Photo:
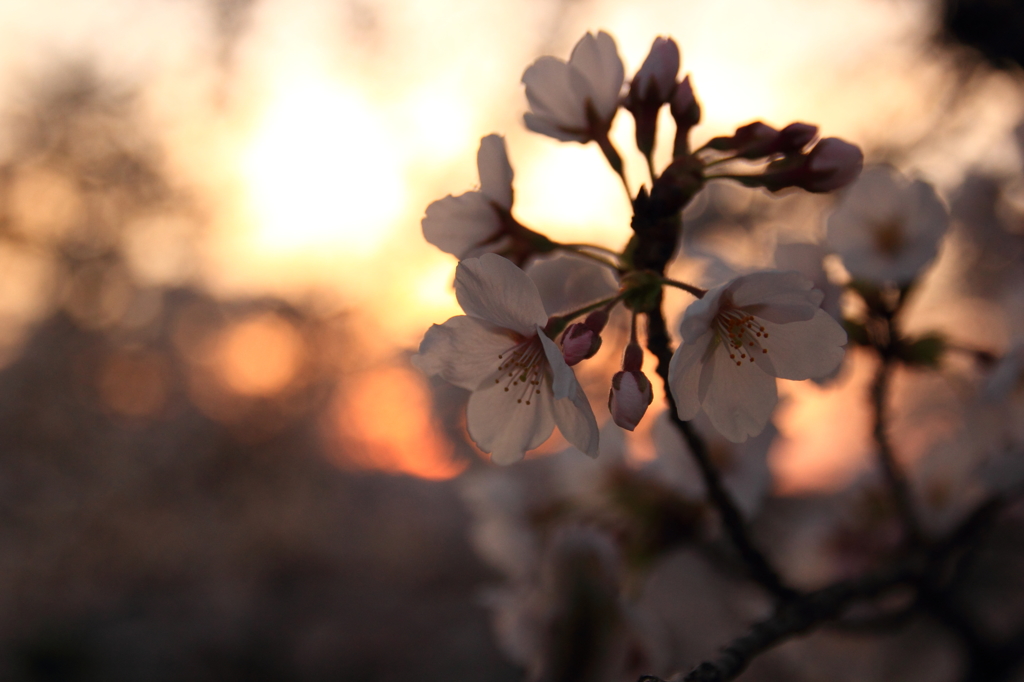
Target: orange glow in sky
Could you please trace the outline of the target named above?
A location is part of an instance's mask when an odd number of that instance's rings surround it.
[[[439,431],[431,416],[430,399],[423,376],[411,369],[391,367],[367,373],[346,384],[347,393],[337,404],[334,411],[334,427],[346,442],[360,444],[344,453],[343,465],[370,468],[397,473],[404,473],[434,480],[453,478],[464,470],[467,463],[452,460],[452,446]]]

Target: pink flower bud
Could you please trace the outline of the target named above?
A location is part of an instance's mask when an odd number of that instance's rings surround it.
[[[816,137],[818,130],[817,126],[804,123],[795,122],[788,125],[780,131],[776,147],[776,151],[783,153],[800,152]]]
[[[810,192],[826,192],[841,188],[857,178],[863,167],[863,154],[858,147],[838,138],[824,138],[809,152],[803,176],[794,184]]]
[[[676,86],[676,77],[679,67],[680,59],[678,47],[673,40],[659,37],[655,40],[650,52],[632,82],[624,104],[634,117],[636,126],[636,140],[638,149],[648,157],[652,154],[656,135],[657,119],[660,107],[671,99]]]
[[[613,375],[608,406],[614,422],[623,429],[633,431],[644,415],[653,398],[653,391],[651,383],[641,371],[621,371]]]
[[[780,137],[780,132],[764,123],[757,121],[737,129],[732,137],[720,137],[712,139],[707,146],[720,151],[734,151],[736,157],[752,159],[764,157],[774,152]]]
[[[656,37],[649,53],[641,67],[632,81],[627,101],[627,108],[633,102],[655,102],[659,105],[668,102],[676,85],[676,77],[680,64],[680,55],[678,47],[671,38]]]
[[[700,121],[701,115],[701,109],[695,98],[688,75],[682,82],[677,85],[670,101],[670,111],[676,123],[676,134],[673,147],[673,159],[690,156],[688,136],[690,129]]]
[[[562,345],[563,357],[568,365],[572,366],[595,355],[601,346],[602,341],[601,336],[585,323],[576,323],[569,326],[565,331],[562,338]]]
[[[696,100],[688,75],[682,82],[677,85],[670,102],[670,111],[677,124],[689,128],[698,123],[700,119],[700,107]]]

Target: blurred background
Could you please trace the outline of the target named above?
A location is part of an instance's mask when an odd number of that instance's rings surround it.
[[[472,549],[464,479],[490,467],[463,435],[464,392],[421,377],[407,362],[427,327],[459,312],[451,287],[456,261],[423,241],[419,221],[428,202],[474,188],[478,140],[493,131],[505,135],[515,173],[516,217],[559,240],[621,248],[628,237],[630,205],[596,147],[559,143],[524,131],[521,73],[539,55],[566,56],[584,31],[612,32],[629,75],[639,67],[656,35],[675,37],[703,109],[698,142],[756,119],[777,126],[805,120],[931,182],[965,214],[994,204],[1024,207],[1016,130],[1024,106],[1018,63],[1022,20],[1012,4],[961,3],[952,10],[930,0],[728,0],[722,1],[512,0],[0,0],[0,678],[16,680],[273,680],[522,679],[522,669],[498,650],[482,593],[498,576]],[[870,414],[862,402],[871,362],[854,355],[836,385],[786,385],[768,456],[774,489],[794,503],[843,488],[870,466]],[[1021,246],[1019,215],[980,237],[961,236],[943,252],[945,270],[914,310],[915,325],[959,332],[962,339],[1001,353],[1019,333]],[[694,227],[677,270],[707,285],[745,266],[771,265],[777,244],[818,241],[831,197],[767,196],[724,185],[704,194],[687,214]],[[610,343],[581,374],[601,423],[608,421],[604,394],[621,346]],[[649,461],[655,449],[649,424],[618,445],[628,465]],[[937,433],[908,407],[907,451],[922,453]],[[621,150],[631,149],[632,120],[620,113],[611,135]],[[566,446],[556,434],[526,470]],[[644,177],[641,156],[626,158],[631,179]],[[675,319],[686,299],[672,298]]]

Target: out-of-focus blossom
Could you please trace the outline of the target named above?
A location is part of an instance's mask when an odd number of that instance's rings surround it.
[[[619,284],[612,270],[606,266],[589,259],[573,254],[556,253],[538,257],[526,267],[527,274],[537,287],[549,316],[561,315],[614,295],[619,291]]]
[[[631,83],[624,105],[633,115],[636,122],[636,138],[638,149],[647,156],[651,154],[654,146],[658,113],[662,105],[671,101],[676,87],[676,77],[680,64],[680,55],[678,47],[672,39],[659,37],[655,40],[647,57]]]
[[[430,204],[421,223],[425,240],[460,259],[477,256],[489,252],[498,253],[521,265],[533,254],[552,250],[554,245],[544,237],[520,225],[511,215],[513,200],[513,172],[508,160],[504,140],[501,136],[491,134],[481,139],[477,160],[481,189],[456,196],[450,195]]]
[[[947,210],[931,185],[920,180],[911,181],[890,166],[880,165],[866,170],[848,191],[828,221],[828,245],[840,255],[844,265],[853,277],[876,282],[894,282],[901,285],[911,282],[923,267],[935,258],[940,240],[945,233],[949,223]]]
[[[861,173],[863,166],[863,154],[859,147],[838,138],[824,138],[817,143],[808,154],[804,173],[794,185],[811,192],[827,192],[842,188],[854,181]]]
[[[640,618],[623,599],[625,577],[620,550],[606,532],[590,526],[572,524],[555,529],[547,543],[535,578],[492,593],[491,598],[499,644],[512,659],[527,668],[529,679],[539,682],[615,682],[637,678],[653,665],[651,647]]]
[[[819,306],[823,296],[807,279],[794,272],[767,271],[741,276],[709,292],[687,308],[680,326],[682,342],[671,359],[669,383],[681,419],[691,420],[703,409],[715,428],[730,441],[740,442],[763,431],[777,402],[776,377],[798,380],[829,375],[842,362],[846,335],[841,326]]]
[[[624,79],[624,69],[612,36],[602,31],[595,36],[589,32],[576,44],[568,62],[549,56],[543,56],[526,69],[522,77],[531,111],[523,116],[528,129],[564,141],[575,141],[583,143],[606,136],[618,107],[620,93]]]
[[[622,370],[613,376],[608,403],[609,410],[615,423],[623,429],[633,431],[644,415],[653,398],[653,389],[651,383],[642,372],[643,351],[637,343],[631,342],[625,349]]]
[[[759,434],[742,443],[733,443],[721,436],[712,426],[706,415],[698,414],[693,423],[698,433],[704,438],[712,462],[720,474],[723,484],[743,513],[749,518],[757,512],[771,489],[772,477],[767,461],[768,452],[778,433],[771,423]],[[657,456],[641,472],[647,475],[652,475],[668,484],[689,498],[700,499],[705,495],[705,487],[700,473],[681,434],[671,422],[667,410],[656,416],[652,429],[652,434]]]
[[[477,259],[462,260],[457,268],[455,286],[457,299],[467,315],[453,317],[442,325],[432,325],[412,362],[428,375],[438,375],[456,385],[472,391],[467,408],[467,425],[470,436],[498,464],[508,464],[522,459],[526,450],[538,447],[552,432],[556,425],[569,442],[592,457],[597,455],[598,427],[589,403],[559,347],[542,331],[548,317],[536,287],[524,272],[506,259],[491,253]]]

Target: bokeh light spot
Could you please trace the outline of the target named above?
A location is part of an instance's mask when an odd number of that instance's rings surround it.
[[[305,349],[302,337],[293,325],[276,314],[266,313],[231,325],[221,333],[214,347],[214,359],[218,377],[227,388],[238,394],[254,397],[267,397],[280,392],[295,378],[301,366]]]
[[[365,374],[351,383],[345,396],[338,404],[335,412],[337,430],[351,450],[344,453],[341,464],[398,473],[404,473],[432,480],[448,479],[460,474],[467,464],[452,459],[453,448],[439,431],[431,417],[430,397],[422,376],[404,368],[391,367]]]

